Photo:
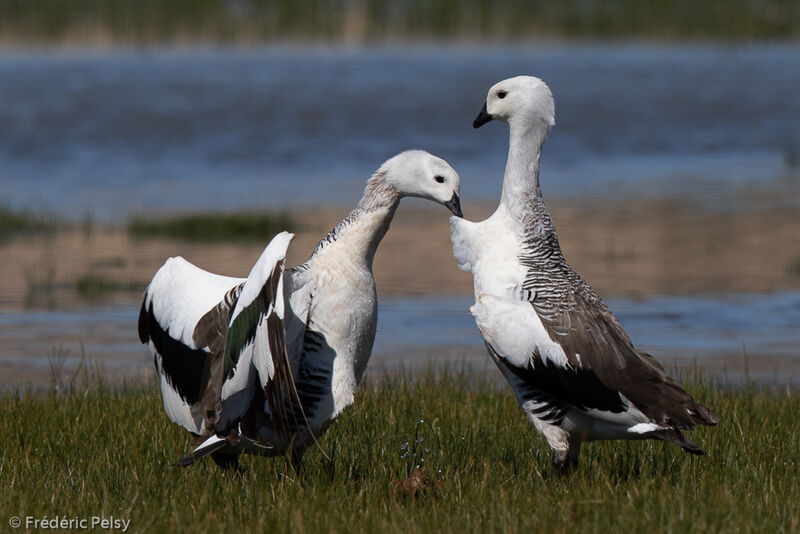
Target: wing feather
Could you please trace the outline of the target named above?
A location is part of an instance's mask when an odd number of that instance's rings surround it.
[[[561,346],[556,340],[550,339],[540,320],[527,303],[489,295],[482,295],[470,310],[474,317],[493,359],[524,385],[524,389],[542,393],[549,398],[566,403],[578,408],[603,410],[619,413],[624,411],[626,407],[618,392],[610,388],[601,381],[593,369],[576,364],[565,356]]]
[[[257,382],[263,388],[276,381],[282,384],[281,391],[289,389],[284,386],[290,373],[283,371],[289,366],[285,339],[283,282],[286,251],[293,235],[283,231],[270,242],[253,268],[244,284],[230,318],[223,356],[224,381],[220,395],[223,407],[222,413],[217,425],[217,431],[223,431],[242,418],[250,405],[254,392],[253,387]]]
[[[230,315],[237,301],[244,284],[242,283],[232,288],[217,305],[204,315],[196,325],[193,335],[193,341],[197,347],[207,347],[210,353],[206,359],[201,380],[204,385],[201,398],[191,409],[193,415],[203,417],[206,423],[206,428],[213,428],[217,422],[222,408],[220,395],[225,376],[224,369],[224,351]]]
[[[530,302],[551,338],[561,345],[570,364],[581,370],[591,371],[603,386],[619,392],[656,423],[669,425],[679,429],[692,429],[697,424],[714,425],[719,419],[696,401],[673,379],[666,374],[662,366],[651,356],[637,351],[617,320],[602,301],[584,282],[573,288],[566,298],[557,303],[550,301],[540,293],[535,294]]]
[[[201,411],[198,407],[208,388],[209,380],[209,366],[212,360],[212,353],[202,344],[193,339],[193,334],[205,311],[217,305],[232,288],[241,283],[242,279],[217,275],[198,268],[181,257],[169,258],[157,272],[144,294],[138,321],[139,338],[149,349],[153,356],[160,383],[165,410],[172,421],[197,434],[202,432],[204,423]]]

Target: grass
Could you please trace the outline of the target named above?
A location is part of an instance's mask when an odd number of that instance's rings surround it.
[[[793,260],[787,268],[787,272],[792,276],[796,277],[800,277],[800,257],[797,257],[794,261]]]
[[[153,0],[69,0],[7,0],[0,3],[0,33],[7,42],[30,43],[89,42],[121,44],[179,42],[260,42],[287,39],[320,41],[375,42],[422,38],[438,41],[457,40],[556,38],[768,39],[800,37],[800,7],[794,0],[768,0],[757,2],[749,0],[610,0],[599,2],[568,0],[553,2],[542,0],[309,0],[302,2],[291,0],[249,0],[234,2],[214,0],[175,0],[168,2]]]
[[[25,211],[16,211],[4,206],[0,206],[0,241],[18,234],[33,232],[52,231],[55,226],[55,222],[51,218],[40,215],[35,215]]]
[[[75,285],[76,290],[79,296],[86,299],[98,299],[115,293],[124,292],[139,292],[143,291],[147,284],[139,281],[122,281],[97,274],[88,274],[80,277],[76,280]]]
[[[276,215],[268,213],[242,212],[240,213],[201,213],[180,215],[159,219],[152,219],[141,216],[133,217],[127,224],[128,233],[134,238],[167,238],[191,241],[266,241],[281,231],[294,229],[298,227],[286,213]]]
[[[549,452],[542,439],[525,420],[507,388],[497,389],[486,379],[444,373],[425,375],[412,382],[388,377],[365,389],[320,441],[330,460],[313,448],[305,457],[306,472],[300,477],[284,478],[284,461],[279,459],[245,457],[241,474],[222,471],[209,461],[181,471],[169,465],[188,450],[188,435],[166,419],[156,387],[94,388],[84,391],[37,394],[21,392],[0,398],[0,438],[4,447],[0,462],[0,509],[4,525],[10,516],[85,517],[104,515],[132,520],[130,532],[487,532],[797,532],[800,527],[800,395],[796,391],[749,388],[728,390],[695,383],[691,391],[723,417],[719,427],[694,431],[693,437],[709,454],[694,458],[667,444],[654,442],[610,442],[585,445],[579,470],[566,480],[549,476]],[[435,485],[413,497],[404,495],[397,487],[420,464]]]

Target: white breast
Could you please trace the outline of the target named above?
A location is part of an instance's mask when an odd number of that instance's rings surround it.
[[[513,222],[502,204],[497,211],[485,221],[475,223],[456,218],[451,218],[451,236],[455,255],[460,268],[474,274],[474,288],[476,298],[483,294],[506,296],[509,291],[520,286],[525,278],[525,268],[519,263],[520,245]]]
[[[477,296],[476,302],[469,310],[475,319],[482,336],[496,351],[513,365],[524,368],[528,366],[532,354],[537,351],[542,358],[562,367],[568,367],[568,361],[562,347],[551,339],[540,319],[531,305],[525,301],[490,295]]]

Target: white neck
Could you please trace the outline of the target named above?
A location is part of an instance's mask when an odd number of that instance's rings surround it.
[[[397,203],[389,206],[381,206],[362,213],[359,217],[357,223],[348,228],[344,233],[343,238],[348,244],[348,248],[353,258],[358,260],[365,267],[371,270],[375,254],[380,243],[387,232],[396,210]]]
[[[501,199],[501,203],[514,215],[521,215],[521,210],[528,200],[542,195],[539,185],[539,174],[541,147],[547,136],[549,130],[543,121],[534,119],[526,121],[521,125],[513,122],[509,122],[509,149]]]
[[[388,230],[398,205],[400,197],[394,189],[386,184],[378,177],[374,177],[367,185],[364,194],[357,207],[330,232],[319,244],[312,257],[324,251],[344,249],[352,262],[371,271],[374,258],[378,246]]]

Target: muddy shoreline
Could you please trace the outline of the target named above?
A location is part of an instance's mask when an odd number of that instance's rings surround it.
[[[715,211],[668,200],[613,201],[574,200],[548,202],[567,261],[603,296],[638,297],[654,294],[688,294],[730,292],[765,292],[800,288],[800,209],[791,207],[745,211]],[[122,226],[94,225],[91,229],[77,228],[13,238],[0,243],[0,311],[33,308],[64,308],[100,303],[137,302],[141,290],[167,257],[180,255],[209,271],[245,277],[266,243],[242,244],[196,243],[165,239],[132,239]],[[444,209],[429,208],[413,200],[402,205],[376,256],[374,269],[379,295],[470,294],[471,277],[457,268],[449,240],[449,213]],[[291,213],[300,228],[290,229],[298,234],[290,248],[289,265],[299,264],[307,258],[320,238],[347,213],[347,208],[324,208]],[[90,299],[76,291],[76,280],[89,276],[113,281],[123,288]],[[492,212],[489,205],[467,205],[464,210],[469,219],[480,220]]]
[[[130,320],[88,326],[78,332],[72,327],[49,325],[31,339],[31,329],[9,330],[0,352],[0,391],[12,391],[27,384],[36,389],[81,387],[97,383],[99,375],[106,384],[154,382],[151,358],[136,339],[134,318],[143,288],[166,258],[179,254],[209,271],[245,277],[266,244],[196,243],[162,239],[132,239],[123,227],[96,225],[89,229],[77,227],[49,233],[21,236],[0,243],[0,312],[19,314],[58,311],[81,313],[82,309],[108,306],[108,313],[130,313]],[[670,200],[612,201],[549,201],[567,261],[604,297],[644,298],[650,295],[680,295],[785,291],[800,290],[800,208],[790,207],[717,212]],[[449,212],[414,201],[404,202],[377,254],[374,269],[380,297],[422,295],[471,295],[471,277],[457,268],[449,240]],[[778,385],[798,382],[800,360],[786,355],[749,353],[744,350],[698,358],[658,350],[657,356],[675,375],[693,374],[699,367],[705,376],[730,385],[752,382]],[[415,345],[400,353],[388,349],[377,350],[370,365],[370,376],[413,373],[443,366],[485,374],[494,372],[481,347],[463,340],[457,347]],[[290,214],[300,227],[290,250],[289,265],[304,262],[320,238],[347,213],[347,208],[326,208]],[[76,281],[90,275],[118,282],[123,289],[88,298],[77,289]],[[490,205],[464,205],[467,218],[478,221],[492,213]]]

